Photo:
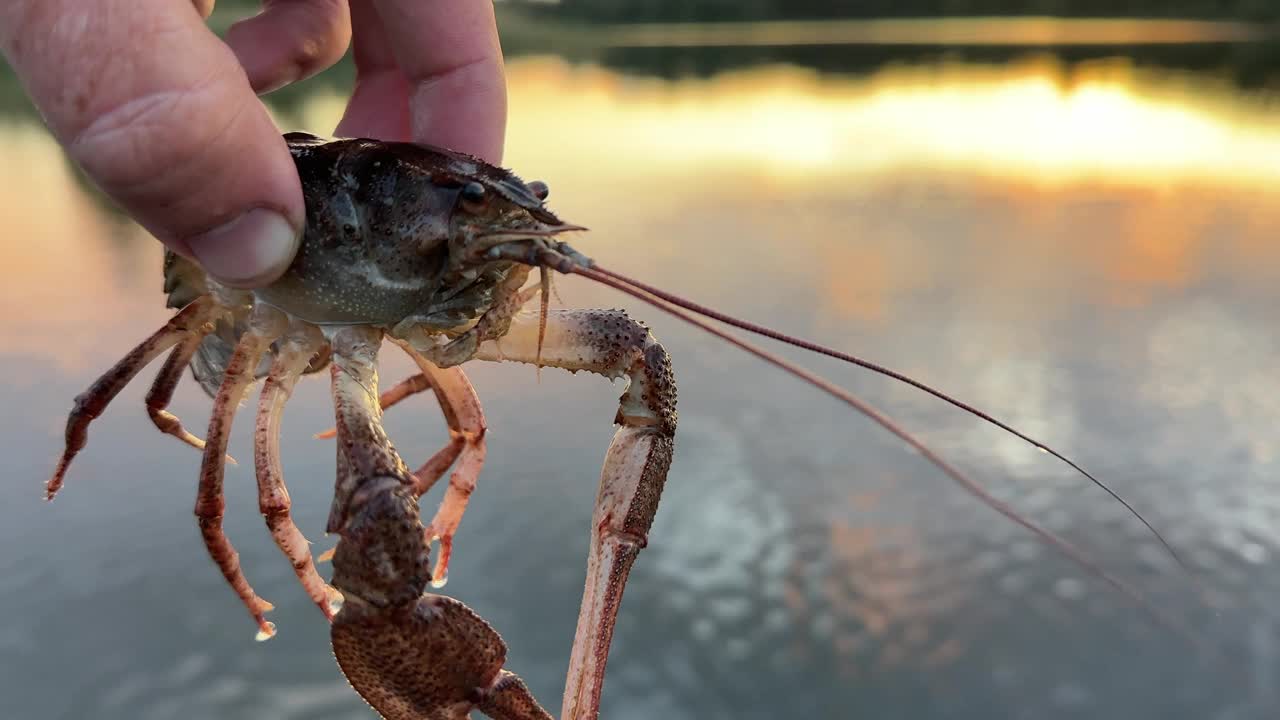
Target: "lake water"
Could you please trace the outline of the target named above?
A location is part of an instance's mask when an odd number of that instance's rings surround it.
[[[1192,720],[1272,717],[1280,695],[1280,535],[1279,334],[1280,133],[1274,98],[1194,75],[1139,70],[1123,62],[894,65],[855,77],[769,66],[683,81],[649,79],[537,57],[512,62],[508,165],[549,184],[554,209],[593,230],[575,244],[610,267],[712,305],[888,364],[973,402],[1074,457],[1132,500],[1190,562],[1203,593],[1117,503],[1051,458],[923,394],[859,370],[785,351],[878,404],[1016,508],[1077,544],[1234,661],[1216,664],[1117,593],[965,493],[890,436],[814,390],[670,318],[576,277],[558,282],[564,305],[626,307],[648,321],[673,355],[681,388],[678,451],[654,532],[628,587],[605,688],[604,718],[1151,718]],[[254,587],[274,604],[279,636],[264,644],[205,553],[191,512],[199,455],[151,428],[143,408],[144,380],[124,391],[98,423],[56,503],[40,501],[72,398],[164,318],[159,245],[90,195],[34,120],[14,112],[0,129],[0,221],[9,239],[0,245],[0,441],[5,480],[0,486],[0,715],[17,719],[370,719],[329,653],[326,628],[261,523],[249,464],[229,469],[226,527]],[[493,622],[511,646],[509,664],[549,707],[558,708],[581,585],[594,489],[619,389],[597,378],[480,364],[472,372],[491,426],[489,463],[460,532],[448,590]],[[333,449],[312,437],[330,418],[326,381],[303,382],[286,412],[282,455],[298,523],[320,552],[333,483]],[[388,412],[388,430],[411,465],[446,437],[434,402],[420,399]],[[320,90],[278,112],[282,127],[328,133],[341,111],[341,96]],[[188,381],[173,406],[192,428],[203,427],[210,402]],[[231,453],[249,456],[249,413],[240,413]],[[409,373],[409,364],[386,352],[384,383]]]

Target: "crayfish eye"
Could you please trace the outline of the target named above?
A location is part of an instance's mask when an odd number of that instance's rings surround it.
[[[462,189],[461,194],[461,198],[468,203],[477,204],[484,202],[486,194],[485,188],[481,183],[473,181],[466,184]]]
[[[545,201],[549,194],[549,187],[545,182],[539,181],[531,181],[527,186],[534,196],[540,200]]]

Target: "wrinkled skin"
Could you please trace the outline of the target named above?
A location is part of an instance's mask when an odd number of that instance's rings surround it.
[[[672,457],[676,424],[675,389],[668,355],[643,326],[619,311],[545,311],[546,281],[526,287],[532,267],[564,269],[591,263],[553,236],[578,227],[563,223],[544,206],[547,188],[460,153],[418,145],[358,139],[331,141],[295,132],[286,136],[302,179],[308,222],[297,258],[281,279],[253,293],[220,286],[179,256],[165,257],[165,290],[176,315],[79,396],[67,424],[67,448],[47,488],[50,499],[59,490],[71,459],[86,445],[88,425],[144,366],[169,351],[146,402],[156,427],[204,451],[195,512],[209,554],[257,623],[261,640],[276,632],[265,616],[272,605],[255,594],[223,529],[222,486],[231,421],[250,384],[265,376],[256,417],[254,455],[261,513],[308,595],[332,623],[333,650],[343,674],[376,711],[389,720],[465,719],[474,708],[500,720],[550,718],[517,677],[503,668],[507,648],[496,630],[458,600],[426,592],[427,584],[443,585],[455,533],[484,462],[486,425],[477,396],[458,365],[474,359],[521,362],[628,379],[614,421],[619,427],[605,459],[591,530],[587,578],[564,696],[562,718],[596,717],[608,651],[626,577],[647,537]],[[279,458],[278,433],[283,407],[299,377],[327,369],[332,379],[338,476],[326,531],[338,534],[331,585],[320,578],[306,539],[293,522]],[[428,388],[435,394],[449,428],[450,442],[415,472],[407,468],[380,424],[384,407]],[[206,438],[191,434],[165,409],[187,365],[214,402]],[[385,338],[407,352],[422,372],[379,396],[376,362]],[[452,468],[440,509],[424,526],[418,499]],[[522,311],[539,294],[545,300],[540,313]],[[430,559],[433,540],[441,549],[433,568]]]

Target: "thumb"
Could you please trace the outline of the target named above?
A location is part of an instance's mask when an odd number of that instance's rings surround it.
[[[233,52],[208,29],[193,4],[171,0],[27,0],[7,3],[0,10],[0,47],[54,134],[93,182],[171,249],[197,261],[214,278],[236,287],[256,287],[277,278],[293,259],[303,222],[303,199],[297,173],[286,144],[252,89]]]

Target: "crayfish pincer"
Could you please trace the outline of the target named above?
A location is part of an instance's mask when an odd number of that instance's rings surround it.
[[[836,397],[900,437],[971,493],[1131,596],[1162,621],[1166,616],[1058,537],[1016,513],[874,409],[836,386],[694,316],[699,315],[862,366],[911,384],[984,419],[1086,472],[1045,445],[964,403],[882,366],[736,319],[601,267],[557,237],[580,227],[560,221],[545,205],[549,189],[467,155],[424,145],[357,139],[328,140],[293,132],[285,136],[300,174],[306,203],[306,228],[295,260],[282,277],[267,287],[249,292],[221,286],[189,261],[171,254],[164,261],[164,288],[175,314],[77,398],[66,427],[66,448],[46,489],[50,499],[59,491],[72,458],[86,446],[88,425],[144,366],[168,353],[145,401],[155,426],[203,452],[194,514],[207,550],[256,623],[261,640],[276,632],[264,615],[273,607],[254,592],[223,529],[223,482],[232,418],[250,386],[263,378],[255,422],[254,457],[260,512],[307,594],[331,623],[333,650],[343,674],[376,711],[389,720],[466,719],[474,708],[498,720],[549,718],[519,678],[504,669],[506,645],[494,629],[459,601],[426,591],[445,583],[455,535],[486,459],[486,422],[479,400],[461,365],[472,360],[517,362],[627,380],[613,421],[618,427],[605,457],[590,532],[587,575],[562,703],[563,720],[597,717],[612,633],[629,571],[648,537],[671,461],[677,422],[676,393],[669,356],[644,325],[618,310],[548,310],[551,272],[574,274],[611,286],[717,335]],[[299,378],[329,370],[338,447],[334,496],[325,530],[338,536],[331,584],[321,579],[306,539],[293,522],[278,451],[282,410]],[[411,472],[382,429],[382,410],[427,389],[434,393],[448,428],[448,443]],[[214,401],[206,437],[198,438],[166,409],[186,367]],[[387,340],[411,357],[420,372],[378,394],[377,358]],[[447,487],[432,520],[423,525],[418,500],[448,473]]]

